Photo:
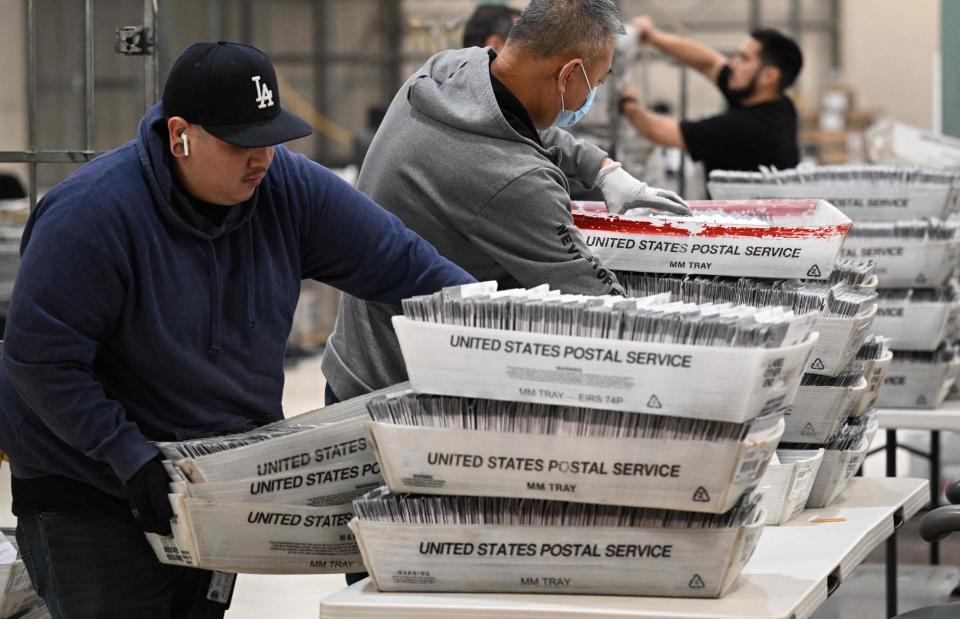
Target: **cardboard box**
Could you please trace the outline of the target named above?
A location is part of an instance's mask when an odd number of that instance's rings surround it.
[[[766,526],[776,526],[789,521],[803,510],[807,502],[824,455],[824,449],[817,450],[778,450],[779,464],[771,463],[760,481],[759,489],[763,494],[762,506],[767,516]]]
[[[349,525],[355,531],[367,568],[380,591],[528,593],[555,593],[715,598],[723,595],[733,585],[752,554],[761,533],[766,516],[762,512],[751,526],[722,529],[656,529],[597,527],[564,527],[400,524],[355,520]]]
[[[692,417],[740,423],[791,404],[808,356],[818,338],[813,332],[800,344],[774,349],[735,348],[654,343],[554,335],[459,326],[415,321],[396,315],[392,320],[414,391],[421,393],[576,406],[671,416]]]
[[[726,214],[753,216],[769,222],[768,226],[746,223],[706,223],[677,217],[653,216],[630,218],[617,215],[582,212],[574,212],[574,222],[588,246],[608,269],[641,272],[699,274],[772,278],[825,279],[829,277],[851,222],[847,217],[827,202],[812,200],[765,200],[761,201],[691,201],[690,206],[693,211],[720,211]]]
[[[713,513],[726,513],[749,486],[760,478],[783,433],[783,419],[751,433],[742,441],[703,441],[639,438],[617,438],[493,432],[440,428],[403,426],[370,421],[369,426],[387,484],[393,493],[409,493],[549,499],[577,502],[660,508]]]
[[[876,406],[883,408],[911,408],[934,409],[941,405],[955,380],[960,366],[960,358],[950,362],[933,364],[911,363],[898,363],[895,352],[883,385],[876,400]]]
[[[830,440],[842,426],[844,422],[857,408],[867,388],[867,380],[862,378],[852,387],[807,386],[801,385],[798,391],[791,410],[785,414],[785,429],[782,441],[792,443],[823,444]]]
[[[360,572],[364,569],[354,537],[347,525],[353,514],[351,504],[332,507],[311,507],[239,502],[216,502],[194,499],[180,493],[170,494],[175,517],[172,522],[173,536],[165,537],[150,533],[145,535],[161,563],[237,573],[291,574]]]

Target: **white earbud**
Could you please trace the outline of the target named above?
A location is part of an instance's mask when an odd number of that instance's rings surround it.
[[[184,152],[184,156],[189,156],[189,143],[187,134],[185,131],[181,133],[180,139],[183,146]]]

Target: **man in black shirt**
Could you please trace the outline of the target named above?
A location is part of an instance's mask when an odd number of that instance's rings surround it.
[[[638,90],[631,86],[624,88],[620,102],[622,110],[640,134],[657,144],[687,149],[694,160],[702,162],[708,175],[712,169],[755,170],[761,165],[782,168],[794,167],[800,162],[797,142],[797,112],[784,91],[794,83],[802,67],[802,53],[794,41],[774,30],[767,29],[755,30],[743,41],[730,61],[717,51],[689,39],[657,30],[650,17],[639,17],[632,24],[638,29],[641,42],[651,44],[661,52],[698,71],[717,85],[727,102],[729,108],[721,114],[696,121],[677,121],[651,112],[641,105]]]

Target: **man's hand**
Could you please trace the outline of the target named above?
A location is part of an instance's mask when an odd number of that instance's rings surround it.
[[[610,213],[621,213],[634,208],[646,208],[659,210],[678,215],[689,215],[691,211],[684,200],[674,192],[651,187],[633,177],[622,169],[621,163],[613,163],[602,168],[599,173],[595,182],[602,191]]]
[[[144,531],[169,536],[172,532],[170,522],[174,514],[168,498],[170,479],[159,457],[149,461],[138,470],[126,484],[128,491],[128,497],[132,507],[135,518],[140,526]]]
[[[648,43],[651,37],[656,31],[656,27],[652,19],[648,15],[644,15],[631,20],[630,24],[637,32],[639,43]]]

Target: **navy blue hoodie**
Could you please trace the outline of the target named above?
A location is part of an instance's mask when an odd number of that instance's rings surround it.
[[[8,316],[0,377],[0,448],[10,456],[13,473],[20,479],[59,474],[124,497],[122,483],[158,453],[149,441],[177,440],[242,431],[282,418],[283,358],[302,279],[313,278],[365,299],[395,304],[407,297],[474,280],[395,218],[325,168],[278,146],[270,169],[251,200],[232,208],[220,226],[204,219],[184,199],[177,199],[166,154],[167,130],[159,103],[141,121],[138,139],[92,161],[47,194],[29,218],[21,248],[22,260]]]

